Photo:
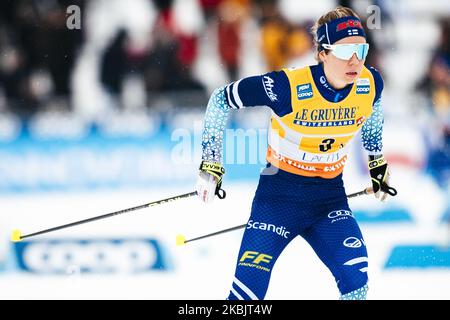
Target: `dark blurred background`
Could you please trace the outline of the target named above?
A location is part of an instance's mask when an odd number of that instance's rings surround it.
[[[315,64],[313,43],[309,30],[316,19],[338,5],[350,6],[359,14],[366,28],[370,49],[366,64],[378,68],[386,81],[382,97],[385,117],[383,138],[385,155],[391,167],[392,183],[400,193],[387,204],[378,204],[370,196],[352,201],[352,210],[363,227],[370,249],[375,298],[449,298],[450,242],[450,8],[448,0],[322,0],[318,1],[296,0],[1,0],[0,6],[0,225],[0,280],[7,289],[0,297],[22,297],[25,285],[30,297],[73,297],[124,297],[97,282],[99,278],[86,279],[89,290],[67,291],[65,282],[51,276],[74,266],[71,257],[83,257],[89,272],[105,272],[105,262],[114,270],[141,270],[134,258],[129,261],[110,248],[99,245],[101,254],[84,258],[91,251],[83,249],[74,253],[72,243],[54,247],[51,242],[41,254],[32,255],[22,247],[8,245],[10,228],[23,227],[30,231],[102,213],[102,208],[116,210],[153,199],[164,198],[193,189],[200,159],[202,121],[209,96],[214,89],[241,78],[283,68]],[[92,240],[100,233],[106,237],[135,237],[136,233],[154,238],[151,249],[147,240],[138,245],[144,257],[172,256],[174,263],[164,263],[162,258],[149,269],[172,271],[168,278],[150,272],[141,278],[108,278],[109,283],[118,283],[139,298],[223,298],[229,281],[223,274],[232,276],[240,235],[206,243],[188,257],[172,249],[172,227],[199,235],[242,223],[247,217],[260,170],[264,166],[268,115],[268,108],[250,108],[231,113],[228,128],[240,130],[242,140],[226,137],[227,171],[224,182],[229,197],[211,209],[202,207],[193,200],[178,210],[167,207],[167,212],[127,219],[63,232],[54,236],[82,235]],[[334,290],[319,273],[290,270],[300,277],[298,286],[309,290],[286,290],[285,283],[275,281],[272,298],[336,297]],[[348,192],[355,192],[369,184],[365,154],[356,139],[344,177]],[[316,260],[293,254],[276,277],[290,276],[284,270],[312,264]],[[42,293],[40,280],[43,273],[49,289]],[[201,284],[193,275],[194,264],[198,277],[212,277]],[[69,28],[73,19],[80,21],[80,28]],[[146,283],[158,283],[158,290],[150,290]],[[22,276],[31,270],[37,278]],[[236,246],[225,254],[224,246]],[[203,291],[200,286],[218,284]],[[76,242],[82,249],[86,242]]]

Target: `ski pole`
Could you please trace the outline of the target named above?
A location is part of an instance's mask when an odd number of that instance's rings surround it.
[[[229,228],[208,234],[190,239],[186,239],[183,235],[179,234],[176,238],[176,245],[179,246],[183,245],[187,243],[206,238],[225,233],[236,230],[241,229],[246,227],[247,223],[245,224],[244,224]],[[373,193],[373,188],[369,187],[365,189],[364,190],[347,195],[347,198],[352,198]]]
[[[97,216],[82,220],[54,227],[47,229],[24,235],[22,235],[20,230],[13,230],[11,237],[11,241],[18,242],[24,239],[51,232],[71,227],[78,225],[87,223],[103,219],[130,212],[146,208],[155,206],[166,203],[175,201],[197,195],[197,191],[194,191],[164,199],[129,208],[102,215]]]

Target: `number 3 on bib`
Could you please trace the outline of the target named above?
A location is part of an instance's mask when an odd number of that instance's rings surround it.
[[[319,150],[322,152],[326,152],[332,148],[332,146],[336,141],[336,140],[332,138],[328,138],[321,141],[323,142],[320,144],[319,145]]]
[[[300,142],[299,147],[300,150],[316,154],[319,153],[326,153],[335,152],[344,147],[348,143],[352,136],[345,136],[343,137],[332,137],[334,138],[329,137],[325,138],[326,137],[303,137]]]

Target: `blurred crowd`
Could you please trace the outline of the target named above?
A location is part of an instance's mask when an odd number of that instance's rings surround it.
[[[430,64],[423,79],[418,85],[418,89],[426,95],[427,99],[427,107],[429,112],[434,120],[435,126],[431,126],[436,135],[436,141],[430,144],[430,151],[428,165],[430,172],[436,177],[436,181],[441,183],[443,187],[450,187],[450,19],[445,19],[440,22],[442,32],[440,37],[439,44],[434,51],[432,55]]]
[[[0,2],[0,110],[7,109],[23,115],[29,115],[45,105],[53,96],[66,97],[70,94],[70,78],[78,48],[82,42],[82,36],[80,30],[70,31],[66,28],[66,7],[77,1],[66,0],[54,1],[43,1],[9,0]]]
[[[0,112],[11,112],[25,119],[41,111],[50,110],[72,111],[92,119],[113,108],[121,110],[136,110],[175,106],[204,106],[212,89],[242,77],[288,67],[313,64],[313,42],[309,29],[320,15],[338,5],[352,7],[364,21],[369,17],[367,7],[374,4],[380,9],[383,30],[367,30],[371,48],[367,63],[381,70],[389,87],[390,75],[386,55],[400,42],[391,36],[395,20],[410,21],[412,16],[405,14],[408,4],[421,5],[415,0],[394,3],[384,0],[339,0],[326,0],[314,2],[299,0],[2,0],[0,6]],[[425,97],[425,107],[436,123],[438,139],[431,146],[430,169],[441,174],[450,168],[450,125],[449,12],[442,12],[437,5],[432,21],[437,21],[439,36],[430,53],[429,65],[425,68],[420,81],[416,81],[414,89]],[[69,29],[66,22],[71,14],[66,8],[75,4],[80,10],[81,28]]]
[[[309,31],[316,17],[312,15],[305,15],[292,19],[281,13],[279,0],[110,0],[7,0],[0,3],[0,109],[7,109],[26,117],[42,109],[55,108],[70,110],[76,108],[72,103],[90,105],[87,99],[96,100],[95,86],[99,84],[100,91],[118,99],[130,83],[132,87],[137,83],[142,87],[141,107],[148,106],[152,93],[196,92],[190,97],[198,97],[191,102],[185,100],[184,104],[200,105],[204,103],[209,91],[215,86],[229,82],[246,75],[290,66],[305,57],[308,63],[313,63],[311,56],[313,43]],[[66,9],[71,5],[76,5],[80,8],[81,29],[69,29],[66,24],[69,14]],[[372,41],[370,64],[380,67],[375,58],[376,46]],[[215,62],[220,67],[212,70],[203,61]],[[335,6],[335,1],[325,1],[329,7]],[[351,5],[347,0],[336,4]],[[76,94],[84,98],[71,97]]]

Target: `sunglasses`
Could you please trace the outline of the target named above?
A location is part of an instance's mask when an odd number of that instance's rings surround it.
[[[338,44],[334,45],[326,44],[322,44],[322,47],[326,49],[331,50],[332,54],[336,57],[343,60],[350,60],[355,52],[358,59],[361,60],[365,59],[367,56],[369,48],[369,43],[361,43],[359,44]]]

